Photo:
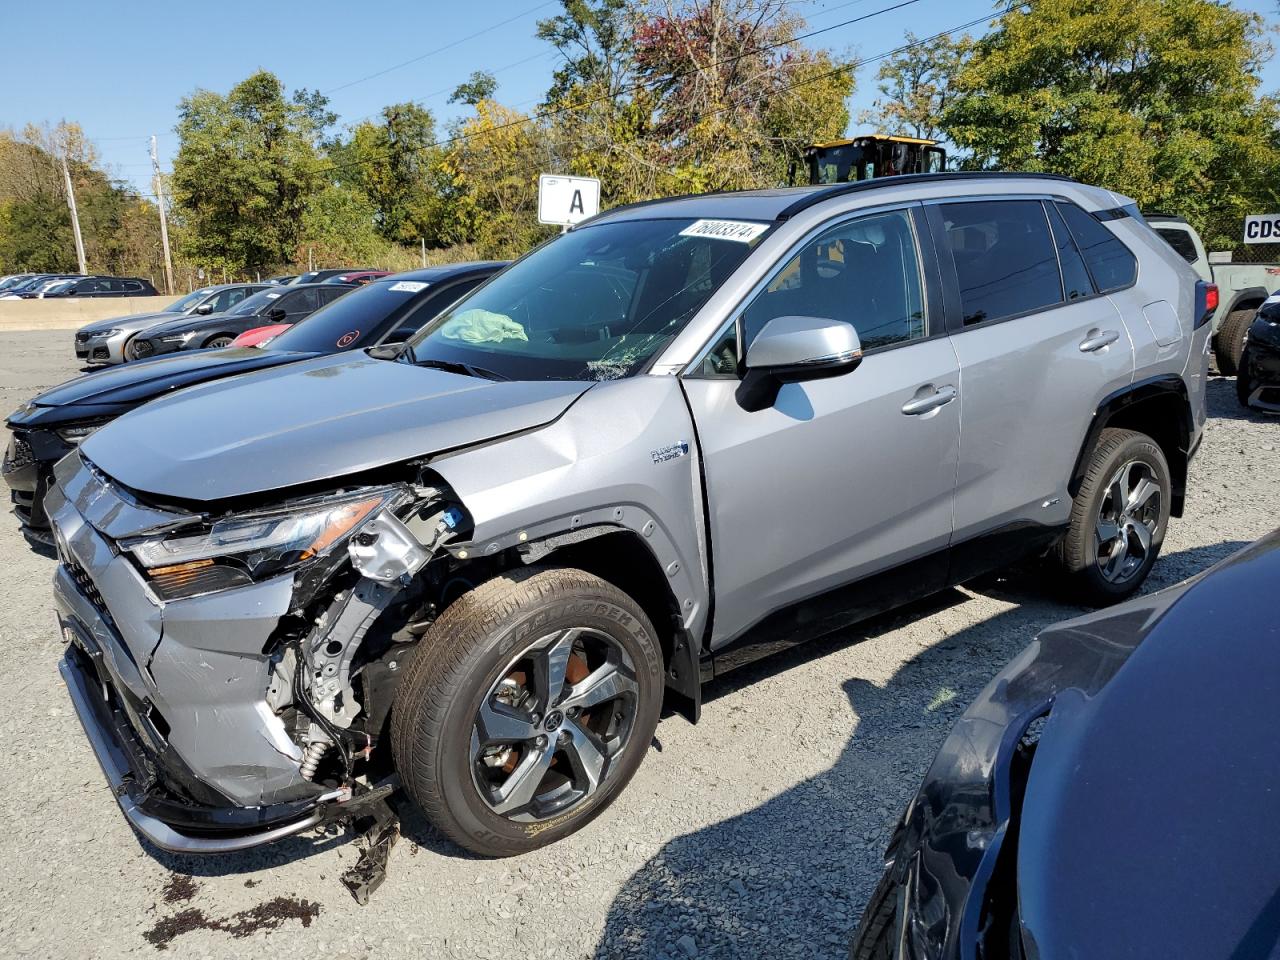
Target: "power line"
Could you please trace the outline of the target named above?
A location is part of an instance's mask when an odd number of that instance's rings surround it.
[[[751,56],[796,43],[826,33],[846,27],[913,4],[920,0],[904,0],[895,5],[855,17],[833,24],[794,35],[787,39],[752,49],[705,65],[699,66],[644,84],[637,85],[635,89],[642,89],[648,86],[659,85],[694,73],[698,73]],[[868,0],[847,0],[849,1],[832,8],[828,12],[866,2]],[[512,105],[518,107],[537,102],[540,98],[534,98]],[[614,95],[608,94],[599,99],[609,99]]]
[[[546,0],[509,18],[435,49],[349,82],[322,91],[325,96],[381,76],[446,51],[521,19],[538,10],[554,4],[558,0]]]

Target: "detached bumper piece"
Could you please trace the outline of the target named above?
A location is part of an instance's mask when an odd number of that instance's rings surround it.
[[[79,718],[121,810],[134,828],[153,845],[175,853],[211,854],[235,852],[282,839],[326,821],[326,805],[313,799],[253,808],[216,805],[186,795],[166,781],[185,779],[161,744],[163,721],[144,717],[145,704],[131,704],[112,683],[91,640],[66,621],[61,626],[70,643],[59,668]],[[194,777],[187,784],[195,787]]]

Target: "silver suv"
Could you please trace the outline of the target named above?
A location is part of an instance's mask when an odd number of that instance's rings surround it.
[[[61,559],[55,586],[59,621],[69,643],[62,669],[80,716],[128,819],[158,846],[185,851],[235,850],[350,815],[398,783],[438,827],[463,846],[487,855],[517,854],[575,832],[618,796],[645,757],[664,702],[696,720],[702,682],[758,655],[819,635],[1030,554],[1051,554],[1083,598],[1105,604],[1134,593],[1155,563],[1169,518],[1181,513],[1188,465],[1203,427],[1209,289],[1124,198],[1062,178],[955,174],[667,200],[611,210],[542,246],[448,309],[403,349],[340,354],[196,387],[146,405],[101,429],[58,466],[49,502]]]

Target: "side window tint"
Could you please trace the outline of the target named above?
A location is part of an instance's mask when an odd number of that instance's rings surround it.
[[[1058,201],[1057,206],[1068,226],[1083,256],[1099,292],[1106,293],[1131,285],[1136,278],[1137,262],[1133,254],[1116,236],[1094,217],[1073,203]]]
[[[1012,317],[1062,303],[1062,279],[1043,204],[1038,200],[1003,200],[943,204],[941,210],[945,224],[946,244],[954,261],[965,326]]]
[[[287,298],[283,306],[288,314],[308,313],[317,309],[318,303],[317,293],[315,287],[298,292]]]
[[[1181,256],[1189,263],[1195,264],[1199,259],[1192,236],[1186,230],[1172,227],[1165,227],[1155,226],[1155,232],[1163,239]]]
[[[844,320],[856,328],[865,351],[926,337],[927,333],[919,259],[911,216],[904,210],[850,220],[826,231],[794,256],[743,313],[746,340],[748,344],[768,321],[780,316],[799,315]]]
[[[1047,204],[1045,208],[1048,212],[1061,270],[1065,297],[1068,302],[1079,298],[1091,296],[1094,292],[1085,264],[1072,238],[1054,204]]]
[[[249,293],[248,288],[235,288],[227,292],[226,304],[219,309],[224,310],[229,309],[242,301]]]
[[[124,281],[122,285],[126,292],[138,292],[142,291],[143,287],[141,283],[137,281]]]

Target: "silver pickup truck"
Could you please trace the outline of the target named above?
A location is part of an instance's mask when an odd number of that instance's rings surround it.
[[[1202,279],[1217,284],[1219,291],[1219,305],[1212,320],[1214,354],[1218,371],[1225,376],[1235,375],[1238,370],[1245,334],[1257,310],[1270,294],[1280,288],[1280,264],[1272,263],[1247,264],[1231,262],[1229,253],[1207,253],[1198,231],[1181,217],[1147,214],[1146,219],[1152,228],[1192,265]]]

